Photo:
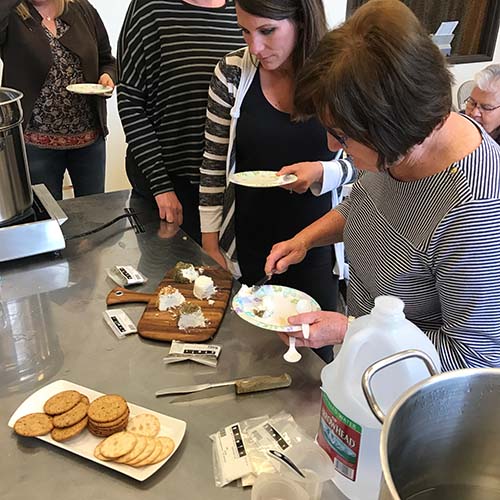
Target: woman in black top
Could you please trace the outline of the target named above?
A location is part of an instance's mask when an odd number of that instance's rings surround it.
[[[105,164],[106,108],[104,97],[99,96],[79,95],[65,90],[68,85],[78,83],[99,83],[113,88],[116,77],[116,66],[105,28],[97,12],[87,0],[2,0],[0,8],[0,50],[4,65],[2,85],[23,91],[24,130],[32,184],[45,183],[56,199],[62,199],[63,172],[68,169],[76,197],[104,191]]]
[[[328,148],[326,131],[315,118],[298,124],[291,119],[295,76],[327,30],[322,0],[295,0],[284,3],[278,0],[236,0],[237,18],[248,48],[227,55],[216,68],[210,88],[206,129],[206,148],[201,171],[200,210],[204,249],[222,265],[226,266],[246,284],[252,284],[263,277],[266,257],[273,245],[286,235],[293,235],[297,229],[305,227],[318,216],[326,214],[332,207],[332,188],[337,188],[340,183],[349,181],[354,172],[347,162],[333,162],[334,154]],[[285,285],[302,290],[316,299],[324,309],[336,310],[337,279],[333,272],[334,261],[333,246],[326,246],[309,253],[307,260],[282,275],[273,276],[271,283]],[[232,172],[271,170],[298,174],[299,181],[284,188],[255,189],[227,184],[227,178]],[[308,189],[314,182],[320,184],[327,167],[336,171],[336,182],[324,194],[316,196]]]

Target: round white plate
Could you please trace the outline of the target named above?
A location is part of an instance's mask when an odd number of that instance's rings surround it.
[[[293,174],[289,174],[281,176],[277,176],[275,171],[248,171],[231,174],[229,180],[234,183],[242,186],[251,187],[258,187],[262,188],[269,187],[277,187],[293,183],[297,180],[297,176]]]
[[[77,84],[68,85],[66,88],[68,91],[79,94],[92,95],[101,95],[105,94],[112,93],[113,89],[111,87],[99,84],[85,83]]]
[[[310,301],[311,305],[311,311],[316,311],[321,309],[319,305],[312,297],[301,291],[292,288],[276,285],[263,285],[255,291],[250,287],[243,286],[235,297],[233,298],[232,305],[233,310],[244,320],[256,326],[273,331],[288,332],[301,331],[302,325],[290,325],[287,318],[297,314],[297,303],[303,299]],[[264,314],[261,313],[265,310]]]

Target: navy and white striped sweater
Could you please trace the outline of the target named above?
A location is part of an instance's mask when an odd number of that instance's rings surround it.
[[[481,145],[469,155],[440,173],[417,181],[401,182],[386,174],[365,172],[354,186],[350,198],[336,208],[346,219],[344,239],[350,263],[350,280],[348,296],[349,313],[355,316],[367,314],[373,306],[375,296],[393,294],[405,301],[405,315],[426,333],[434,343],[439,353],[444,370],[472,367],[500,367],[500,147],[481,129],[483,139]]]

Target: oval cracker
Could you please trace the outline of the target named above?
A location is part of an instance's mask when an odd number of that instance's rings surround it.
[[[52,418],[44,413],[32,413],[19,418],[14,425],[14,431],[21,436],[33,437],[48,434],[53,428]]]
[[[175,443],[174,442],[171,438],[164,436],[160,436],[156,438],[156,439],[160,441],[162,445],[162,451],[160,454],[151,464],[155,464],[160,462],[170,456],[173,451],[175,447]]]
[[[113,434],[105,439],[100,449],[101,454],[108,458],[117,458],[130,452],[134,447],[138,438],[134,434],[124,431]]]
[[[81,399],[81,394],[74,390],[67,390],[56,394],[50,398],[46,401],[43,408],[44,412],[50,415],[57,415],[68,411],[78,404]]]
[[[154,440],[154,448],[151,454],[140,462],[130,463],[133,467],[140,467],[148,465],[153,463],[162,452],[162,445],[161,441],[157,440],[157,438],[149,438]]]

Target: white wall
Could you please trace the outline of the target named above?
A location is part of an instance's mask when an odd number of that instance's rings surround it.
[[[323,0],[324,2],[327,18],[328,23],[331,29],[344,21],[346,16],[347,0]]]
[[[125,152],[126,148],[125,139],[118,112],[115,92],[112,98],[108,99],[108,127],[110,131],[107,142],[107,161],[106,184],[106,191],[112,191],[129,188],[130,186],[125,171]],[[116,54],[117,41],[130,0],[91,0],[91,2],[98,11],[106,27],[115,56]]]

